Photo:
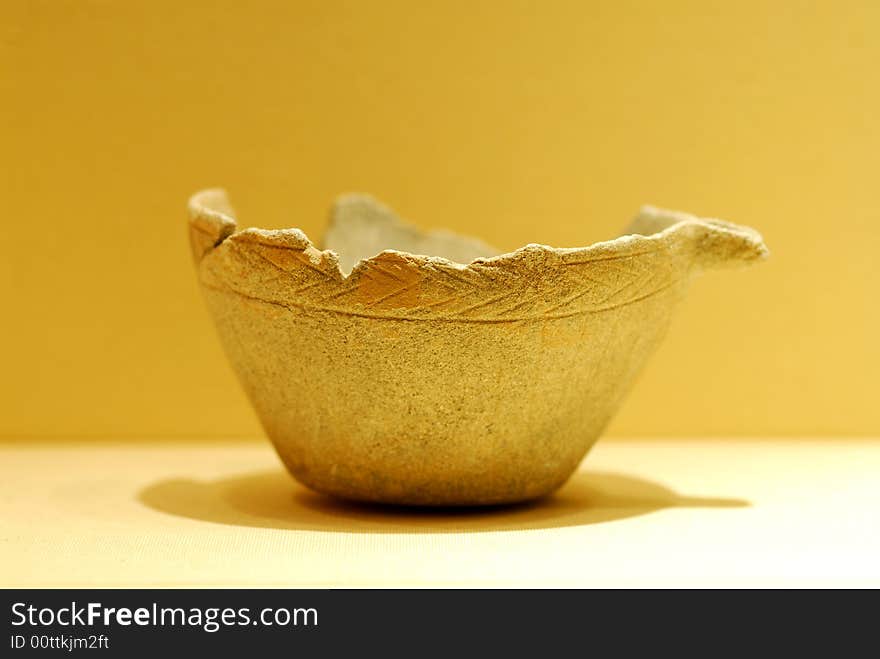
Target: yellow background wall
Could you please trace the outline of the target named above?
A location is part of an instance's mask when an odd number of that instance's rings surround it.
[[[880,146],[880,2],[866,1],[651,1],[237,2],[4,0],[0,6],[0,296],[3,312],[0,327],[0,436],[159,436],[259,434],[257,423],[221,353],[198,292],[185,239],[185,198],[211,184],[227,186],[244,225],[299,226],[317,239],[333,196],[348,190],[371,192],[423,227],[448,226],[511,249],[530,241],[571,247],[614,236],[643,202],[750,224],[765,233],[772,260],[749,271],[707,274],[696,286],[611,431],[628,434],[880,434],[880,294],[878,170]]]

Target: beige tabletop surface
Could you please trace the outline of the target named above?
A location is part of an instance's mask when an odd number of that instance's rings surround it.
[[[880,586],[880,439],[666,439],[632,440],[602,439],[570,482],[553,497],[530,505],[485,510],[453,511],[402,510],[341,503],[310,492],[289,479],[267,441],[171,440],[110,442],[14,441],[0,444],[0,586],[311,586],[315,587],[434,586]]]

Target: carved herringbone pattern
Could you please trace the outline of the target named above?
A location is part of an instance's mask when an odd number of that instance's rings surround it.
[[[684,274],[669,267],[669,259],[661,245],[652,249],[587,257],[583,252],[560,253],[537,247],[507,259],[478,261],[463,269],[445,262],[386,252],[362,264],[347,278],[342,277],[333,261],[315,250],[231,239],[224,242],[203,279],[204,285],[282,307],[379,318],[422,319],[470,322],[504,322],[563,317],[611,310],[648,298],[677,284]]]

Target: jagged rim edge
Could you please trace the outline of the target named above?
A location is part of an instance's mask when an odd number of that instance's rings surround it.
[[[467,263],[461,263],[439,256],[417,254],[393,249],[385,249],[372,256],[358,261],[349,273],[345,274],[339,266],[338,254],[335,250],[317,248],[305,232],[298,228],[266,229],[254,227],[240,228],[225,189],[217,187],[200,190],[190,197],[188,205],[191,220],[199,218],[212,219],[226,229],[211,251],[229,239],[245,235],[257,235],[264,239],[278,243],[278,247],[290,247],[291,238],[316,257],[330,261],[340,282],[356,277],[376,263],[386,254],[399,255],[421,267],[435,264],[464,271],[476,266],[497,266],[518,261],[537,251],[550,252],[561,257],[573,255],[600,256],[625,256],[625,248],[637,245],[655,247],[683,231],[686,227],[696,225],[714,232],[732,234],[744,239],[755,247],[755,251],[763,257],[769,253],[760,233],[753,228],[714,218],[702,218],[686,212],[660,208],[652,205],[642,205],[636,218],[645,215],[670,223],[665,228],[650,234],[629,233],[581,247],[564,248],[538,243],[529,243],[515,250],[489,257],[479,257]],[[209,196],[223,204],[229,212],[208,205],[202,200]],[[413,227],[423,234],[428,232],[414,224],[406,221],[394,214],[394,218],[402,225]],[[361,194],[381,206],[385,205],[370,196]]]

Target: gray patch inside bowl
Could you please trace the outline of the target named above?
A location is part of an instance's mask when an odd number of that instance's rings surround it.
[[[391,210],[367,195],[349,194],[338,198],[331,213],[329,225],[324,237],[323,248],[334,251],[339,257],[340,270],[347,276],[358,262],[373,257],[385,250],[395,250],[410,254],[441,257],[457,263],[467,264],[477,258],[497,256],[501,251],[476,238],[464,236],[445,230],[424,231],[402,220]]]

